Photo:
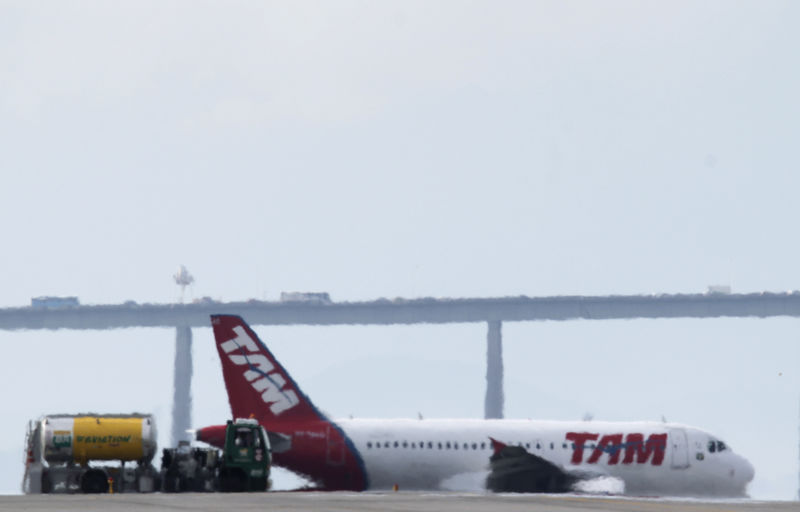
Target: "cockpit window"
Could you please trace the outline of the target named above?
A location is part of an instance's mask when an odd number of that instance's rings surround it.
[[[712,439],[708,443],[708,450],[710,453],[721,452],[727,449],[727,447],[724,442]]]
[[[716,442],[713,440],[712,440],[708,442],[708,451],[711,453],[715,453],[716,449]]]
[[[717,451],[720,452],[724,451],[727,448],[725,444],[721,441],[717,441]]]

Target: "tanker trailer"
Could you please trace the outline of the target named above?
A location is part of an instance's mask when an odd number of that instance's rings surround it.
[[[157,435],[154,416],[144,414],[111,414],[101,415],[90,413],[73,415],[64,414],[44,416],[38,420],[29,422],[26,443],[26,465],[22,491],[28,494],[45,493],[152,492],[158,489],[158,474],[151,462],[157,450]]]

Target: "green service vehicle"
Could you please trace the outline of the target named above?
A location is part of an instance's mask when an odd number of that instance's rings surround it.
[[[226,423],[224,447],[222,451],[212,448],[191,447],[188,442],[183,442],[176,448],[164,449],[162,455],[161,478],[163,492],[245,492],[264,491],[269,488],[269,476],[271,464],[271,452],[269,440],[263,428],[254,419],[237,419]]]

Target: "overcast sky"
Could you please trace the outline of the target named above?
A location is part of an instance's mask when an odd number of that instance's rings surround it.
[[[381,297],[472,297],[703,292],[709,284],[728,284],[737,292],[800,290],[800,245],[796,232],[798,184],[800,2],[786,1],[263,2],[39,2],[0,0],[0,214],[4,220],[0,306],[22,306],[38,295],[75,295],[84,303],[175,302],[180,294],[170,276],[184,263],[197,278],[186,299],[208,296],[221,300],[277,299],[281,291],[328,291],[334,300],[366,300]],[[798,491],[799,324],[795,319],[733,320],[505,324],[507,418],[580,419],[587,411],[602,420],[667,419],[710,429],[755,463],[754,497],[791,499]],[[335,416],[483,416],[485,324],[399,327],[256,328],[316,404]],[[0,428],[0,492],[19,491],[25,422],[42,414],[79,411],[156,412],[163,446],[168,441],[174,331],[142,329],[101,332],[1,332],[0,378],[4,419]],[[194,417],[198,426],[222,421],[229,413],[210,329],[195,329]]]

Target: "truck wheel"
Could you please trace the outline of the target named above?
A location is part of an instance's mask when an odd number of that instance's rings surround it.
[[[108,485],[108,480],[104,471],[96,469],[89,470],[84,473],[81,479],[81,491],[84,493],[107,493],[109,488]]]
[[[163,492],[172,493],[177,491],[177,487],[176,482],[178,477],[175,473],[167,472],[163,478]]]
[[[261,478],[251,478],[251,491],[261,492],[267,490],[267,477]]]
[[[47,473],[43,471],[41,481],[41,492],[46,494],[51,492],[52,486],[50,479]]]
[[[246,477],[241,470],[222,470],[220,476],[219,487],[221,492],[245,492],[245,483]]]
[[[205,484],[206,480],[201,473],[196,477],[189,480],[189,486],[191,492],[203,492],[207,491]]]

